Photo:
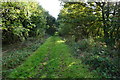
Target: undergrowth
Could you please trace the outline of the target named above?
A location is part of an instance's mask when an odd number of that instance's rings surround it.
[[[119,54],[119,50],[108,46],[104,43],[99,41],[94,41],[94,39],[92,38],[88,38],[90,39],[85,39],[78,41],[80,42],[75,43],[75,42],[71,44],[70,45],[74,52],[73,52],[75,56],[81,59],[83,63],[90,66],[89,69],[92,71],[96,71],[100,74],[101,74],[102,77],[107,78],[118,78],[120,77],[119,73],[120,75],[119,68],[120,70],[119,65],[119,61],[120,59],[118,55]]]
[[[10,48],[9,46],[5,47],[7,50],[7,47],[9,47],[9,51],[8,51],[4,53],[3,52],[2,61],[2,77],[5,78],[10,74],[8,73],[11,73],[16,67],[20,65],[25,61],[27,57],[31,55],[34,51],[36,51],[38,47],[42,44],[41,39],[39,39],[35,40],[34,38],[30,38],[30,39],[24,42],[24,44],[22,41],[22,46],[20,43],[16,45],[17,44],[15,44],[11,46],[15,46],[17,47],[13,49],[13,47]]]

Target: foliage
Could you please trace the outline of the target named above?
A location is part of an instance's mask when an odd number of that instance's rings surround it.
[[[118,59],[119,61],[119,52],[120,48],[118,47],[120,42],[119,37],[120,39],[120,33],[119,35],[120,30],[120,26],[118,22],[120,21],[120,5],[119,7],[120,2],[90,2],[86,3],[82,2],[64,2],[63,8],[60,12],[57,21],[58,19],[59,25],[59,34],[66,39],[66,41],[72,48],[70,49],[74,50],[73,54],[81,58],[83,63],[87,64],[90,66],[90,70],[97,70],[102,76],[107,78],[110,77],[112,78],[117,77],[115,78],[119,77],[119,68],[117,64],[119,64]]]
[[[119,76],[119,68],[117,63],[120,63],[118,62],[119,58],[117,55],[114,55],[119,53],[119,51],[118,50],[114,51],[115,50],[111,50],[111,48],[107,47],[106,44],[99,42],[95,42],[94,39],[90,38],[88,39],[84,39],[77,43],[75,43],[72,45],[72,49],[73,47],[75,52],[75,56],[80,57],[80,58],[82,61],[84,63],[88,65],[89,65],[90,69],[91,70],[95,70],[99,73],[102,74],[100,75],[106,78],[118,78]]]
[[[94,14],[95,10],[91,8],[94,6],[89,6],[88,4],[80,2],[78,3],[74,3],[70,2],[72,3],[65,3],[64,7],[61,11],[58,18],[58,22],[62,23],[58,26],[60,27],[59,30],[60,34],[70,35],[74,35],[75,36],[77,40],[76,40],[77,42],[79,38],[81,38],[88,37],[90,33],[91,34],[94,36],[94,34],[96,34],[98,29],[101,25],[101,22],[98,22],[100,15],[101,17],[100,12],[96,12],[96,14]],[[98,7],[97,9],[99,9]],[[96,25],[97,23],[97,27]],[[79,37],[80,36],[82,37]]]
[[[86,3],[82,2],[65,2],[63,6],[63,8],[60,12],[57,20],[41,7],[37,2],[32,2],[28,1],[26,2],[4,2],[0,3],[0,7],[1,9],[0,14],[2,15],[2,19],[0,19],[0,25],[3,32],[2,39],[3,44],[7,43],[7,44],[12,42],[13,43],[19,41],[23,41],[23,45],[24,43],[28,39],[30,38],[27,37],[35,37],[39,38],[44,42],[43,36],[44,37],[46,37],[45,33],[52,35],[56,35],[54,36],[49,38],[43,45],[38,48],[39,44],[40,43],[36,43],[36,45],[30,46],[26,48],[19,50],[8,52],[9,55],[3,57],[3,73],[4,77],[13,78],[95,78],[103,77],[106,78],[116,78],[120,77],[119,67],[117,63],[119,63],[120,41],[120,26],[119,21],[120,23],[120,2],[90,2]],[[64,43],[66,41],[67,45],[68,44],[72,47],[70,51],[68,46]],[[58,37],[55,36],[63,36],[64,40],[62,40]],[[85,64],[89,65],[89,70],[90,68],[91,72],[87,69],[88,67],[84,65]],[[76,55],[77,56],[73,57],[72,50],[75,56]],[[97,73],[101,74],[99,77]],[[79,58],[81,59],[75,59],[77,58],[75,57]],[[22,64],[23,60],[25,62]],[[31,52],[36,51],[33,53]],[[28,57],[27,59],[25,58]],[[81,63],[83,62],[84,64]]]
[[[120,18],[115,16],[119,16],[120,10],[119,11],[119,6],[120,2],[90,2],[86,3],[80,2],[65,2],[63,6],[63,8],[60,12],[58,19],[59,25],[59,33],[62,35],[70,35],[70,36],[74,35],[76,37],[76,41],[75,39],[76,43],[79,39],[91,36],[97,38],[103,38],[107,45],[114,46],[116,42],[120,41],[119,40],[119,36],[120,26],[118,22],[119,22]]]
[[[44,14],[46,15],[47,25],[46,33],[50,35],[54,35],[55,32],[57,27],[57,23],[55,18],[47,12]]]
[[[3,2],[1,3],[2,7],[2,10],[0,14],[2,14],[2,22],[3,38],[2,36],[3,43],[7,43],[14,42],[19,40],[23,40],[27,39],[28,36],[35,36],[44,34],[45,30],[44,30],[46,26],[46,18],[44,14],[45,10],[36,2]]]

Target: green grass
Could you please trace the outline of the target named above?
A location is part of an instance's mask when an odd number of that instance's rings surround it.
[[[35,38],[31,38],[31,39],[24,42],[25,44],[23,46],[19,43],[16,43],[12,45],[4,46],[4,50],[2,51],[6,51],[8,52],[4,52],[2,55],[2,77],[5,78],[10,74],[8,73],[12,73],[10,72],[15,69],[15,68],[23,63],[27,58],[29,56],[35,51],[38,49],[41,44],[40,39],[32,40]]]
[[[11,78],[98,78],[98,75],[95,73],[89,71],[86,66],[81,63],[81,60],[74,58],[71,53],[70,48],[65,44],[63,40],[62,40],[58,37],[52,37],[48,38],[46,42],[41,46],[30,56],[28,58],[23,64],[18,67],[12,72],[11,73],[8,77]]]

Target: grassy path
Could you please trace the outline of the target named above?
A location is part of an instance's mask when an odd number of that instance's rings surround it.
[[[14,70],[8,77],[11,78],[94,78],[99,77],[94,73],[90,72],[85,65],[81,64],[81,62],[80,60],[75,58],[71,55],[69,47],[65,44],[63,40],[62,40],[58,37],[52,37],[48,38],[46,42],[41,46],[40,46],[38,50],[36,51],[29,57],[28,58],[25,62]]]

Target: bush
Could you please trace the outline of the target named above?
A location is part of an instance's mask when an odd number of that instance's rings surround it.
[[[117,51],[112,50],[111,48],[107,47],[105,43],[99,42],[95,42],[94,39],[90,38],[88,39],[84,39],[77,43],[74,43],[72,46],[73,49],[76,56],[80,57],[80,58],[84,64],[86,64],[90,66],[90,70],[95,70],[101,74],[101,76],[105,77],[106,78],[110,77],[111,78],[115,77],[119,77],[119,71],[118,64],[116,64],[120,62],[118,62],[119,58],[114,56],[116,53],[117,55]]]

